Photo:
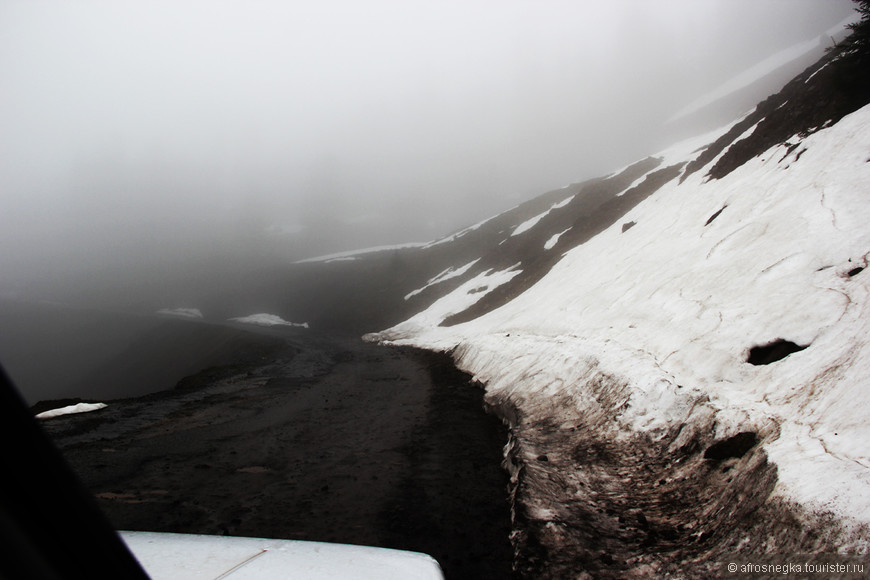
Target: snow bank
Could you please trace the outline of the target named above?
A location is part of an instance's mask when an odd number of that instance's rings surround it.
[[[308,328],[309,327],[308,323],[296,323],[287,321],[277,315],[264,313],[259,313],[243,317],[229,318],[230,321],[261,326],[287,326]]]
[[[701,407],[715,409],[717,437],[748,429],[764,435],[764,448],[779,470],[774,495],[816,511],[870,523],[870,423],[866,420],[870,399],[865,377],[870,373],[870,270],[865,272],[870,254],[870,200],[865,191],[870,179],[870,106],[803,140],[799,149],[776,146],[722,179],[706,182],[700,170],[681,183],[675,179],[624,216],[637,224],[623,234],[618,223],[568,253],[539,283],[506,305],[476,320],[450,327],[436,326],[455,305],[466,303],[471,281],[413,318],[376,336],[383,340],[441,350],[455,349],[457,364],[486,384],[488,393],[503,393],[531,407],[560,391],[585,409],[605,399],[624,432],[648,431],[653,436],[675,424],[697,421]],[[757,366],[746,362],[750,348],[783,339],[809,347],[769,365]],[[596,372],[610,377],[605,387],[594,387]]]
[[[61,416],[73,414],[85,413],[99,410],[107,407],[107,405],[103,403],[79,403],[76,404],[50,410],[36,414],[35,417],[42,420],[49,419]]]

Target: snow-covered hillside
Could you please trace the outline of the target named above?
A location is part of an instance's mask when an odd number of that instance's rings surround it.
[[[490,405],[512,425],[507,464],[512,471],[517,549],[522,571],[553,578],[580,567],[603,574],[685,572],[687,564],[714,575],[718,561],[774,553],[865,553],[870,547],[870,467],[867,375],[870,370],[870,270],[866,270],[870,253],[870,106],[808,126],[782,137],[784,114],[796,119],[807,100],[799,93],[824,66],[818,65],[750,115],[719,131],[603,178],[547,194],[521,212],[516,209],[444,240],[446,246],[490,228],[489,244],[437,271],[405,300],[429,296],[416,315],[368,339],[452,352],[457,364],[484,385]]]

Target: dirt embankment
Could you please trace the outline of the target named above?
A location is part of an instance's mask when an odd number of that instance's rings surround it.
[[[762,444],[777,435],[778,425],[770,424],[765,432],[745,431],[716,441],[714,412],[705,412],[703,403],[687,420],[654,437],[642,432],[630,433],[616,429],[612,415],[578,407],[570,398],[552,397],[543,402],[490,396],[486,399],[512,424],[506,462],[511,472],[511,498],[518,577],[534,579],[589,578],[692,578],[739,577],[729,573],[728,563],[794,563],[796,555],[805,555],[803,562],[820,562],[837,554],[850,532],[827,514],[816,514],[772,495],[777,479],[777,466],[769,461]],[[864,557],[837,556],[832,563],[865,563]],[[597,385],[602,394],[607,386]]]

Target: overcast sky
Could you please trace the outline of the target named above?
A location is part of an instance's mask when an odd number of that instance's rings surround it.
[[[850,0],[387,0],[122,2],[3,0],[0,4],[0,232],[5,271],[75,264],[76,259],[127,259],[212,244],[215,233],[230,241],[279,225],[296,253],[335,251],[349,246],[428,240],[487,217],[546,190],[606,173],[655,150],[658,127],[674,112],[723,81],[779,49],[810,38],[843,19],[853,9]]]

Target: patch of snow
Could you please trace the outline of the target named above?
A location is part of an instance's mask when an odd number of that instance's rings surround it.
[[[735,144],[747,138],[752,135],[757,128],[761,121],[761,120],[747,129],[736,138],[734,140],[732,144],[729,148]]]
[[[646,179],[650,172],[647,172],[637,178],[631,183],[621,192],[617,193],[617,197],[620,197],[630,190],[637,186],[641,183]]]
[[[753,112],[754,109],[745,112],[732,122],[697,136],[684,139],[667,147],[653,156],[661,161],[659,165],[650,172],[682,162],[688,162],[700,151],[723,135]],[[650,171],[638,177],[621,192],[617,194],[618,197],[645,180]],[[618,170],[608,174],[607,178],[613,177],[621,173],[638,161],[636,161],[622,167]]]
[[[575,197],[575,195],[572,195],[559,202],[556,203],[551,206],[550,211],[561,208],[565,206],[572,201]],[[565,186],[568,187],[570,186]]]
[[[457,364],[485,384],[488,392],[514,393],[529,405],[563,392],[581,407],[601,398],[625,404],[612,412],[624,431],[662,432],[669,426],[702,421],[693,402],[702,396],[715,411],[718,437],[746,430],[767,433],[764,448],[779,471],[774,494],[815,511],[833,513],[846,520],[870,523],[870,423],[866,419],[870,401],[866,380],[870,367],[870,273],[855,270],[868,267],[870,255],[870,200],[865,191],[870,178],[870,105],[805,138],[801,161],[784,171],[778,163],[788,148],[780,145],[752,159],[723,178],[706,182],[697,171],[682,183],[672,180],[624,216],[637,223],[633,237],[622,236],[618,223],[569,252],[539,282],[506,305],[472,321],[448,327],[437,326],[448,315],[465,309],[477,295],[469,293],[485,277],[512,276],[520,272],[483,273],[414,317],[371,338],[443,351],[453,349]],[[749,349],[779,338],[811,346],[772,364],[757,367],[746,362]],[[729,210],[707,225],[710,215],[727,204]]]
[[[458,277],[464,274],[480,260],[480,257],[459,268],[455,269],[453,267],[449,267],[434,277],[427,281],[426,285],[407,294],[403,299],[407,300],[414,296],[419,294],[429,287],[435,285],[452,278]]]
[[[563,207],[572,201],[576,196],[572,195],[563,200],[554,204],[548,209],[542,213],[525,221],[516,227],[511,234],[511,237],[519,235],[529,230],[537,224],[542,219],[548,215],[552,211]]]
[[[549,214],[549,210],[542,213],[527,220],[518,225],[511,233],[511,237],[516,236],[525,232],[529,230],[540,221],[544,217]]]
[[[696,155],[693,155],[715,141],[720,137],[725,134],[751,114],[755,110],[754,108],[745,112],[733,121],[720,127],[695,137],[688,138],[670,146],[654,156],[663,160],[661,166],[668,166],[683,161],[689,161]],[[747,135],[746,132],[741,138]]]
[[[229,318],[230,321],[261,326],[280,326],[278,325],[297,327],[309,328],[308,323],[296,323],[287,321],[277,315],[264,313],[259,313],[243,317]]]
[[[557,233],[552,236],[545,242],[544,247],[547,250],[552,249],[556,244],[561,236],[571,230],[572,228],[569,227],[561,232]]]
[[[427,249],[442,244],[451,242],[465,235],[470,232],[478,229],[494,217],[489,217],[475,224],[448,236],[428,243],[423,246],[423,249]]]
[[[457,289],[436,301],[429,308],[389,330],[390,339],[394,339],[411,336],[423,330],[438,325],[446,319],[467,309],[498,287],[508,282],[523,271],[518,269],[521,264],[517,263],[505,270],[499,271],[486,270],[462,284]],[[384,338],[376,334],[369,334],[366,340],[378,340]]]
[[[812,73],[804,82],[806,84],[817,74],[827,67],[830,63],[827,63],[821,67],[817,70]],[[783,103],[780,107],[784,105],[786,103]]]
[[[327,262],[342,258],[354,257],[354,258],[368,254],[386,251],[409,248],[422,248],[427,246],[427,243],[406,243],[404,244],[388,245],[378,246],[341,252],[320,256],[299,260],[293,263],[297,264],[321,262]]]
[[[200,310],[196,308],[179,308],[171,309],[165,308],[157,311],[157,314],[173,316],[194,319],[201,319],[203,316]]]
[[[35,415],[36,419],[44,420],[66,415],[85,413],[99,410],[107,407],[107,405],[103,403],[80,403],[46,411]]]

